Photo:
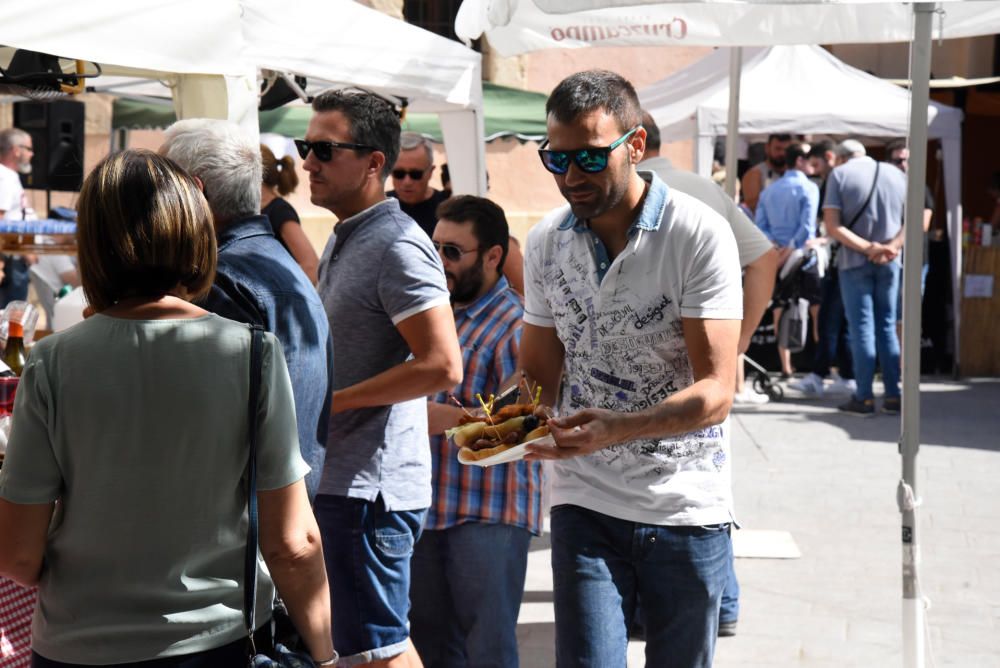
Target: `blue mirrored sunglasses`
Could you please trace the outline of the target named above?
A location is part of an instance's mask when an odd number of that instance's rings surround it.
[[[559,151],[544,149],[548,144],[548,138],[544,141],[538,152],[544,167],[552,173],[562,175],[568,172],[571,162],[575,163],[581,170],[587,173],[598,173],[607,168],[610,152],[627,141],[641,126],[636,126],[608,146],[582,149],[570,151]]]

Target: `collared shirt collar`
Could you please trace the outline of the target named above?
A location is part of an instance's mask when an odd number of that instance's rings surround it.
[[[631,225],[627,233],[630,238],[637,230],[654,231],[659,229],[668,194],[668,186],[652,171],[638,170],[638,175],[650,185],[639,215]],[[571,211],[558,227],[559,231],[572,230],[578,232],[590,231],[589,221],[578,219]]]
[[[220,250],[224,247],[236,241],[256,236],[273,236],[273,229],[268,218],[258,214],[238,220],[225,226],[218,235],[218,245]]]
[[[359,226],[376,215],[379,207],[388,206],[399,210],[399,200],[388,196],[387,198],[376,203],[346,219],[340,221],[334,225],[334,230],[338,235],[348,235],[352,232]]]
[[[338,252],[346,242],[349,236],[359,227],[373,218],[381,215],[380,209],[384,207],[388,207],[397,213],[401,213],[398,200],[388,196],[387,198],[376,203],[346,219],[340,221],[334,225],[333,231],[336,237],[334,253]]]
[[[474,302],[468,305],[454,308],[456,315],[463,315],[466,317],[476,319],[490,306],[492,302],[508,289],[509,284],[505,276],[501,275],[496,284],[486,293]]]

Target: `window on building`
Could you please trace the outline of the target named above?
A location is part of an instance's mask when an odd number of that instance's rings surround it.
[[[404,17],[407,22],[450,39],[457,40],[454,30],[454,24],[461,0],[404,0]]]

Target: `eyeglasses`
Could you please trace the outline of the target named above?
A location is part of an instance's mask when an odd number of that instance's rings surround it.
[[[447,260],[453,262],[458,262],[466,254],[480,251],[480,246],[469,250],[464,250],[452,243],[443,243],[432,240],[433,247]]]
[[[394,169],[391,173],[393,178],[397,180],[404,180],[407,176],[414,181],[420,181],[424,176],[427,170],[411,169],[408,170],[404,169]]]
[[[552,173],[562,175],[568,172],[572,160],[581,170],[587,173],[599,173],[607,168],[610,152],[625,142],[638,130],[640,126],[636,126],[607,147],[588,148],[572,151],[562,151],[546,150],[549,140],[545,140],[538,152],[544,167]]]
[[[328,141],[318,141],[312,142],[298,139],[293,141],[301,159],[306,160],[311,150],[320,162],[328,162],[332,157],[332,153],[334,149],[342,149],[372,151],[379,150],[374,147],[362,144]]]
[[[889,160],[890,163],[898,166],[908,162],[908,158],[893,158]]]

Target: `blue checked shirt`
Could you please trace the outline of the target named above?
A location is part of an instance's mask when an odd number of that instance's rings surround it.
[[[541,500],[542,476],[540,463],[520,461],[485,468],[460,464],[457,459],[457,450],[444,436],[431,438],[433,500],[425,524],[426,529],[441,530],[467,522],[500,523],[525,528],[538,536],[541,532]],[[464,406],[477,406],[475,395],[497,394],[502,381],[512,375],[516,368],[524,301],[502,276],[495,287],[472,305],[454,310],[458,336],[463,353],[464,375],[463,383],[452,391]],[[448,403],[447,393],[439,393],[434,400],[440,403]]]

